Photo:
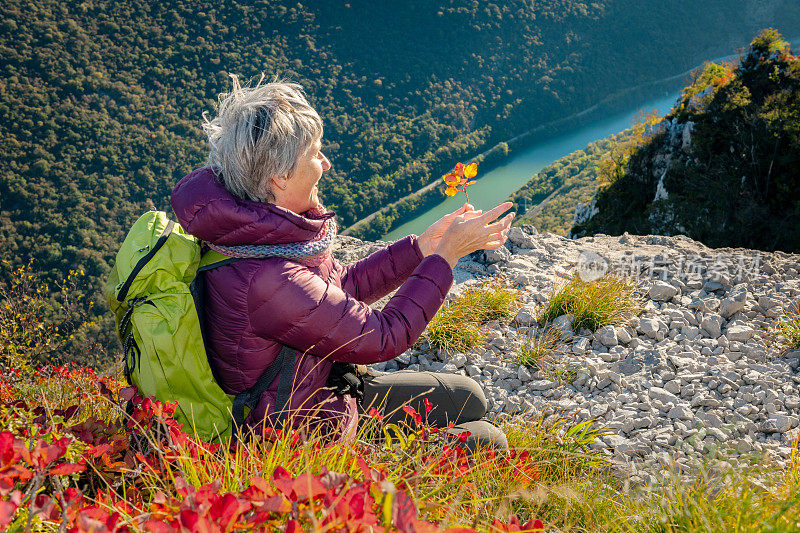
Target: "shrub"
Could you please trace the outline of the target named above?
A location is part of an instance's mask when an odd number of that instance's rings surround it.
[[[21,373],[31,373],[34,368],[49,363],[64,362],[64,352],[75,343],[83,331],[93,325],[87,319],[92,304],[84,305],[78,286],[79,279],[83,276],[82,272],[70,271],[66,279],[59,283],[52,299],[47,299],[51,292],[47,284],[43,283],[28,263],[12,272],[10,281],[6,284],[0,283],[0,365]],[[100,355],[95,342],[85,351],[87,363],[91,353],[96,359]]]
[[[491,321],[508,322],[514,315],[519,296],[517,291],[507,287],[498,281],[493,281],[487,288],[469,289],[458,297],[445,303],[428,325],[424,337],[432,346],[447,351],[468,351],[474,348],[485,339],[485,333],[482,326]]]
[[[608,273],[597,280],[586,282],[575,276],[565,284],[554,285],[551,295],[542,312],[542,321],[550,321],[559,316],[566,314],[572,314],[572,327],[576,330],[584,327],[593,331],[602,326],[623,322],[630,313],[637,314],[641,311],[641,299],[637,292],[637,284],[631,280]]]

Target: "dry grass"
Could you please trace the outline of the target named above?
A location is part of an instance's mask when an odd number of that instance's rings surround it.
[[[450,352],[462,352],[471,350],[485,340],[484,325],[491,321],[507,322],[513,318],[519,296],[517,291],[510,288],[498,281],[493,281],[484,288],[471,289],[454,299],[445,303],[429,324],[423,336],[434,347]]]
[[[561,330],[548,324],[542,327],[531,327],[517,354],[517,361],[519,364],[531,367],[542,368],[542,363],[547,360],[560,355],[559,348],[563,343]]]
[[[800,303],[796,303],[791,307],[784,310],[785,314],[784,319],[779,321],[776,326],[773,336],[777,337],[782,346],[787,350],[800,349]]]
[[[584,327],[593,331],[605,325],[624,322],[627,315],[640,313],[641,307],[641,299],[637,294],[637,286],[632,280],[606,273],[601,279],[589,282],[583,281],[577,276],[559,285],[554,285],[548,300],[542,311],[541,321],[551,321],[557,317],[566,314],[573,315],[572,326],[576,331]]]

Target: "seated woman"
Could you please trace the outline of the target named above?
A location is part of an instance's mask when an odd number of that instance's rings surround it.
[[[383,407],[393,421],[406,415],[400,407],[408,401],[423,414],[425,399],[434,404],[428,422],[442,427],[453,421],[452,433],[470,431],[469,447],[481,442],[503,449],[508,446],[502,431],[483,419],[487,401],[478,384],[466,376],[407,371],[363,374],[363,399],[335,393],[328,384],[334,362],[367,364],[390,360],[412,346],[444,301],[453,280],[452,269],[460,257],[480,249],[495,249],[503,245],[514,213],[493,221],[512,205],[506,202],[484,214],[467,205],[435,222],[421,236],[410,235],[349,266],[341,266],[330,253],[336,234],[335,214],[325,210],[319,199],[317,183],[332,164],[321,151],[323,128],[321,117],[308,103],[299,85],[287,83],[261,83],[243,88],[234,76],[232,92],[220,96],[217,116],[203,124],[210,144],[209,166],[191,172],[174,187],[171,204],[183,228],[214,250],[241,260],[205,272],[206,290],[204,305],[207,349],[211,365],[224,391],[234,395],[252,387],[288,346],[297,352],[291,379],[291,394],[285,409],[293,426],[306,422],[343,437],[355,435],[359,412],[366,412],[370,406]],[[280,377],[275,378],[260,398],[256,398],[244,423],[258,433],[280,407]],[[372,310],[368,304],[398,289],[382,310]]]

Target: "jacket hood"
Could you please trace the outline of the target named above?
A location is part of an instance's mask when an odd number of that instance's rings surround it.
[[[236,197],[225,188],[217,178],[211,167],[204,167],[193,171],[178,182],[171,194],[171,205],[181,226],[189,233],[202,240],[223,246],[280,244],[309,241],[317,235],[326,219],[333,217],[336,213],[328,212],[320,216],[302,215],[271,203],[256,202]]]

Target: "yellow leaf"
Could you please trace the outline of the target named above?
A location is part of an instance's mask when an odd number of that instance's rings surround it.
[[[454,196],[458,192],[455,186],[450,186],[445,190],[445,194],[446,194],[449,196]]]
[[[473,162],[468,165],[464,170],[464,177],[468,179],[475,177],[477,173],[477,163]]]

